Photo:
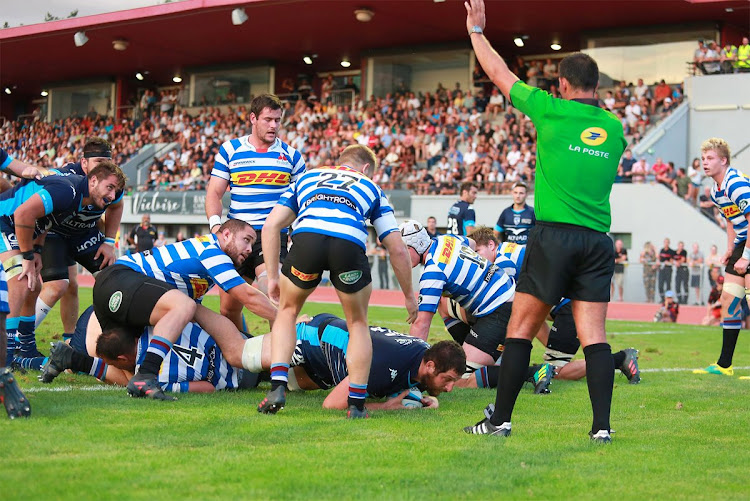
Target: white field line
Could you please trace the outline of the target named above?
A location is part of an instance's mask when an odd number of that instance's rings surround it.
[[[51,386],[27,388],[23,390],[26,393],[57,392],[84,391],[125,391],[125,387],[107,385],[95,386],[87,386],[75,387],[68,385],[63,386]],[[687,372],[692,371],[697,368],[647,368],[640,371],[643,373],[650,373],[683,372]],[[736,370],[746,370],[750,369],[750,366],[742,366],[733,368]]]

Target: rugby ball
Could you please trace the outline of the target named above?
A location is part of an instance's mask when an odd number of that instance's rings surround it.
[[[402,400],[402,406],[409,408],[422,408],[423,405],[421,401],[422,397],[422,392],[416,388],[412,388],[406,396]]]

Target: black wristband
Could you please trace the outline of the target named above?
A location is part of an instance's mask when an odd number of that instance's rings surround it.
[[[34,251],[32,250],[28,250],[30,251],[22,251],[22,253],[21,253],[24,260],[34,260]]]
[[[33,252],[41,255],[43,247],[40,245],[34,245]]]

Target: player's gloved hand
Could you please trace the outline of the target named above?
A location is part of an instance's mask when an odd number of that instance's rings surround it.
[[[106,243],[102,243],[99,247],[95,255],[94,259],[97,260],[101,255],[103,258],[102,263],[99,268],[100,270],[114,263],[116,259],[115,250],[113,246]]]

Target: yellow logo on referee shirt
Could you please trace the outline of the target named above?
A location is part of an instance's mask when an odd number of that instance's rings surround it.
[[[597,146],[603,144],[607,139],[607,132],[603,128],[597,127],[589,127],[582,132],[580,137],[582,142],[590,146]]]

